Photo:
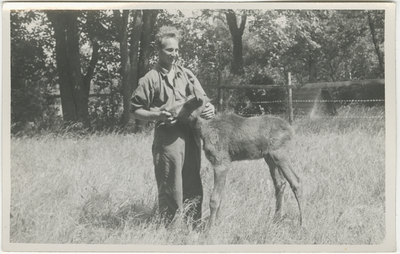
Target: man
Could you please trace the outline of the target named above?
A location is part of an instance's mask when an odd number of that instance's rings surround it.
[[[179,54],[179,33],[174,27],[161,27],[156,37],[156,43],[159,59],[157,64],[144,77],[139,80],[139,86],[133,94],[131,101],[132,109],[135,118],[142,120],[153,120],[157,121],[152,149],[155,173],[158,189],[159,208],[168,221],[172,220],[176,213],[182,212],[184,201],[194,201],[195,205],[191,211],[195,221],[201,219],[201,210],[203,195],[202,183],[200,178],[201,152],[201,144],[198,136],[189,125],[177,121],[170,112],[158,109],[165,104],[172,105],[184,101],[195,89],[205,94],[199,82],[192,72],[176,64]],[[214,115],[214,106],[209,102],[200,116],[206,119],[211,119]]]

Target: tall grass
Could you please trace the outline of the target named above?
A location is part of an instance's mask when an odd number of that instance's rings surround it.
[[[42,136],[38,138],[11,138],[11,243],[73,243],[152,244],[371,244],[380,244],[385,237],[385,133],[384,118],[344,119],[333,118],[309,119],[296,119],[294,125],[297,134],[288,152],[295,168],[301,176],[304,187],[304,225],[301,229],[298,224],[298,211],[293,194],[288,189],[285,193],[284,219],[277,223],[272,220],[275,207],[274,189],[266,164],[263,160],[235,162],[228,177],[221,217],[213,231],[207,233],[179,224],[169,228],[164,227],[157,213],[157,190],[154,177],[151,153],[152,134],[123,135],[119,134],[92,135],[79,139],[66,136]],[[203,208],[205,218],[209,214],[208,201],[213,185],[213,171],[203,155],[202,177],[205,197]],[[359,108],[351,112],[342,110],[340,115],[376,115],[377,111]]]

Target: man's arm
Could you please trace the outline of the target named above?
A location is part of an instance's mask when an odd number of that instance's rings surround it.
[[[166,111],[151,111],[141,108],[139,108],[133,112],[133,116],[138,119],[140,120],[151,121],[161,121],[165,122],[169,124],[172,124],[176,122],[176,119],[172,117],[172,114]]]
[[[160,109],[153,110],[150,106],[154,96],[154,89],[152,89],[152,83],[150,78],[147,75],[139,80],[139,84],[137,88],[133,93],[131,100],[131,103],[133,115],[136,119],[148,121],[161,121],[169,123],[173,122],[172,115],[168,112],[164,110],[158,110]]]

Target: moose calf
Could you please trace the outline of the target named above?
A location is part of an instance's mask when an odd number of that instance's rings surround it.
[[[206,120],[199,117],[207,102],[208,98],[196,95],[183,103],[168,109],[161,109],[170,111],[179,121],[189,122],[198,133],[202,139],[204,144],[203,148],[206,156],[214,168],[214,188],[211,196],[210,207],[210,227],[214,224],[219,212],[222,199],[222,195],[226,181],[226,177],[232,161],[248,160],[252,160],[264,158],[269,167],[275,188],[276,204],[276,217],[280,218],[282,214],[282,210],[283,196],[286,182],[285,179],[288,181],[297,201],[300,212],[300,226],[302,222],[302,207],[301,203],[302,199],[300,178],[294,171],[286,153],[285,146],[292,138],[294,134],[293,128],[283,119],[271,116],[264,116],[245,118],[232,113],[222,114],[218,114],[210,120]]]

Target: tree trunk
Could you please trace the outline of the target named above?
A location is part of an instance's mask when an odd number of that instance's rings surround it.
[[[383,51],[382,53],[379,47],[379,44],[376,33],[374,20],[373,19],[371,15],[371,12],[368,12],[368,20],[370,31],[371,31],[372,39],[374,45],[375,51],[377,55],[379,63],[379,68],[381,72],[382,77],[384,77],[385,68],[384,67],[384,60]]]
[[[85,94],[89,95],[90,89],[90,83],[93,77],[94,73],[95,67],[99,59],[99,52],[100,46],[98,42],[98,34],[104,32],[108,32],[99,24],[98,20],[95,20],[95,11],[89,11],[88,14],[88,18],[87,23],[93,28],[88,30],[88,36],[90,39],[92,43],[92,54],[90,62],[85,77],[84,75],[84,80]]]
[[[144,10],[142,20],[143,20],[143,24],[141,32],[140,49],[140,53],[138,69],[138,78],[140,78],[144,76],[149,70],[149,62],[150,56],[152,52],[151,45],[151,36],[156,20],[156,18],[158,14],[158,10]]]
[[[141,28],[141,23],[142,23],[140,10],[132,11],[133,17],[133,26],[130,43],[130,49],[128,43],[128,28],[129,12],[128,10],[124,10],[121,18],[121,14],[118,10],[114,10],[114,16],[115,22],[117,29],[117,36],[120,40],[122,75],[123,97],[123,113],[121,121],[121,125],[125,127],[129,124],[131,113],[131,98],[133,90],[137,87],[138,80],[137,79],[138,53],[138,45],[140,40]]]
[[[84,84],[83,76],[81,70],[80,58],[79,45],[79,33],[77,21],[77,12],[68,12],[67,19],[67,36],[68,44],[67,42],[68,57],[69,79],[73,88],[74,99],[78,118],[78,121],[83,123],[85,126],[89,126],[88,103],[88,89],[85,89]]]
[[[138,68],[139,70],[139,43],[141,38],[141,34],[142,28],[143,22],[142,24],[143,15],[141,11],[133,11],[133,22],[134,22],[132,31],[131,44],[131,56],[130,54],[131,62],[131,67],[132,77],[131,75],[132,80],[131,93],[129,97],[129,114],[131,110],[130,98],[131,100],[132,92],[138,87],[139,77]],[[135,119],[135,129],[137,132],[142,124],[142,123],[139,119]]]
[[[133,25],[131,37],[130,53],[131,71],[130,69],[131,74],[131,78],[129,94],[126,95],[127,99],[123,99],[127,101],[126,108],[124,106],[124,112],[127,116],[125,117],[130,117],[131,111],[131,104],[130,104],[132,93],[138,86],[138,72],[139,50],[139,44],[141,36],[142,24],[142,11],[138,10],[133,11]],[[140,126],[141,124],[140,120],[136,119],[135,122],[135,126]]]
[[[49,11],[47,15],[54,28],[56,43],[56,61],[57,69],[59,76],[59,82],[61,99],[63,118],[66,123],[76,122],[78,118],[74,101],[73,89],[74,88],[70,86],[68,72],[68,56],[67,45],[66,30],[65,26],[67,21],[66,17],[66,13],[62,12],[53,11]]]
[[[140,52],[138,64],[136,67],[137,69],[137,75],[136,80],[137,80],[144,76],[150,69],[149,62],[152,51],[151,44],[151,36],[156,20],[159,10],[143,10],[143,16],[139,19],[142,20],[142,27],[137,27],[137,31],[141,30],[140,43]],[[137,119],[135,121],[135,132],[140,132],[143,128],[143,122]],[[132,58],[134,57],[132,54]]]
[[[239,27],[238,27],[236,15],[233,10],[229,10],[225,13],[229,29],[232,37],[233,45],[233,61],[231,67],[231,71],[232,73],[237,75],[241,75],[244,73],[243,66],[243,54],[242,52],[243,48],[242,41],[242,37],[246,22],[247,17],[244,13],[241,18],[241,23]]]
[[[137,88],[138,84],[138,72],[139,50],[139,43],[141,38],[142,22],[142,11],[140,10],[134,10],[133,13],[133,25],[131,39],[130,59],[131,63],[131,80],[132,78],[131,86],[131,90],[132,92]]]
[[[308,65],[309,71],[309,83],[316,83],[318,81],[317,62],[316,56],[311,51],[309,58],[309,63],[308,61],[309,67]]]
[[[156,20],[158,14],[158,10],[144,10],[143,15],[141,10],[132,11],[133,19],[130,48],[128,42],[128,29],[129,11],[125,10],[121,14],[119,10],[114,10],[114,17],[117,34],[121,47],[122,82],[123,88],[123,105],[124,109],[121,121],[122,127],[129,124],[131,112],[131,100],[132,92],[138,87],[138,79],[146,74],[149,69],[149,61],[151,53],[151,49],[150,45],[151,41],[151,36]],[[135,130],[138,131],[141,129],[141,121],[137,120],[135,122]],[[139,41],[140,43],[140,57],[139,54]]]
[[[129,56],[128,39],[128,28],[129,10],[123,10],[120,25],[119,32],[121,56],[122,76],[123,98],[123,105],[124,109],[122,119],[122,126],[126,126],[129,122],[130,116],[130,107],[131,85],[131,64]]]
[[[90,82],[94,72],[94,68],[99,58],[98,50],[100,49],[96,39],[92,41],[93,47],[92,57],[86,75],[82,75],[81,68],[79,46],[78,11],[47,11],[48,18],[52,24],[55,32],[56,46],[56,61],[59,78],[60,91],[63,115],[63,118],[66,123],[77,122],[82,122],[86,128],[90,126],[88,110],[88,97],[90,89]]]

